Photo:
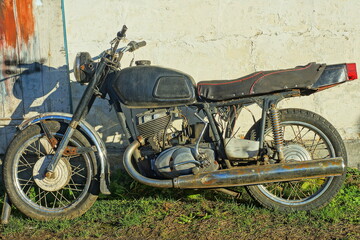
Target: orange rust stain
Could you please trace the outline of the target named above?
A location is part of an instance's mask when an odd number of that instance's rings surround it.
[[[35,26],[33,13],[33,9],[32,0],[22,0],[20,1],[16,1],[17,11],[18,20],[20,27],[21,40],[27,43],[34,32],[34,26]]]
[[[4,0],[1,2],[0,9],[0,32],[1,40],[0,44],[3,45],[7,45],[13,47],[17,46],[16,45],[16,26],[14,13],[13,8],[13,1],[11,0]]]
[[[329,88],[333,87],[340,84],[341,83],[336,83],[331,85],[320,87],[319,87],[317,91],[322,91]]]
[[[32,0],[0,0],[0,47],[10,47],[15,48],[18,43],[18,38],[22,44],[27,44],[31,37],[34,33],[35,27],[35,23],[34,19],[33,10]],[[16,9],[13,7],[16,6]]]

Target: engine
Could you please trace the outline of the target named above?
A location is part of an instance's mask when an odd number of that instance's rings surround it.
[[[171,111],[163,110],[153,110],[142,113],[137,115],[137,127],[139,134],[145,138],[155,152],[159,152],[164,150],[169,147],[180,144],[184,144],[188,141],[190,135],[187,120],[181,113],[179,110],[176,109]]]
[[[156,158],[154,166],[156,171],[159,176],[166,178],[174,178],[183,175],[196,174],[204,172],[209,172],[217,170],[220,167],[215,159],[215,152],[211,149],[200,148],[201,155],[201,159],[195,159],[194,154],[195,149],[192,147],[186,146],[184,147],[174,147],[167,150],[163,152]]]
[[[172,110],[151,110],[137,115],[137,128],[141,136],[145,138],[148,146],[151,147],[152,154],[145,154],[150,162],[150,167],[157,177],[164,178],[174,178],[182,175],[195,174],[217,170],[220,167],[215,159],[215,153],[210,144],[200,144],[200,147],[193,143],[199,138],[196,129],[204,126],[199,124],[189,125],[186,117],[176,108]]]

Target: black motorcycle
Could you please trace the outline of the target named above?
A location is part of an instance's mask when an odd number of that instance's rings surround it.
[[[74,114],[58,113],[41,114],[22,123],[18,132],[8,148],[3,167],[3,178],[9,201],[28,217],[42,220],[75,218],[86,212],[96,200],[99,193],[109,194],[109,167],[105,145],[92,126],[84,120],[97,97],[107,98],[115,110],[126,137],[131,142],[124,154],[123,163],[127,172],[133,179],[150,186],[162,188],[199,189],[214,189],[237,197],[236,186],[245,186],[252,197],[265,207],[282,211],[307,210],[323,207],[335,196],[344,181],[347,162],[346,148],[338,132],[326,119],[310,111],[299,109],[277,109],[278,102],[285,98],[306,96],[357,78],[356,64],[341,64],[331,65],[312,63],[291,69],[257,72],[232,80],[200,81],[197,85],[191,76],[176,70],[151,65],[149,61],[136,61],[136,66],[120,69],[120,61],[124,53],[134,51],[146,45],[146,42],[130,42],[127,46],[118,49],[119,43],[125,37],[126,25],[111,43],[111,48],[105,51],[98,62],[93,61],[88,52],[77,53],[74,65],[74,73],[77,81],[87,87]],[[241,112],[246,106],[254,103],[262,107],[262,117],[248,131],[245,137],[239,137],[235,125]],[[9,207],[4,206],[3,215],[9,212]]]

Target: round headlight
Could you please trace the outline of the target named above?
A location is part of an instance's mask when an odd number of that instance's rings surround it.
[[[93,60],[91,58],[90,54],[87,52],[80,52],[76,55],[73,68],[74,72],[74,75],[77,82],[84,84],[84,83],[88,83],[90,80],[89,73],[89,69],[91,73],[91,70],[93,70],[88,68],[91,67],[92,67]]]

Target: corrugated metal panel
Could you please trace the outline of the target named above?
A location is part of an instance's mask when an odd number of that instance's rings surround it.
[[[0,0],[0,135],[2,139],[0,142],[0,153],[4,153],[9,142],[12,138],[15,131],[15,126],[24,120],[41,112],[55,111],[70,112],[69,83],[64,48],[61,8],[61,1],[21,0]]]

